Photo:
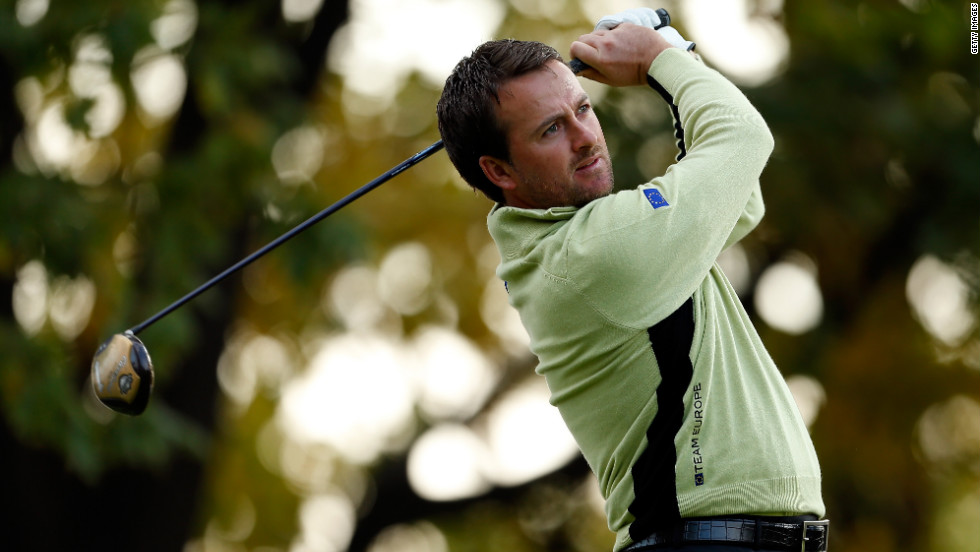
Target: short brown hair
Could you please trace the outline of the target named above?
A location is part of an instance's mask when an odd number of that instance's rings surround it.
[[[495,202],[504,202],[502,190],[487,179],[479,165],[479,158],[486,154],[509,162],[510,157],[504,128],[497,121],[495,104],[500,105],[498,90],[509,80],[541,68],[550,60],[564,61],[553,47],[538,42],[503,39],[484,43],[458,63],[447,80],[437,107],[438,127],[450,159],[463,179]]]

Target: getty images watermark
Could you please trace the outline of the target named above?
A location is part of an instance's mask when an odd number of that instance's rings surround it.
[[[978,23],[978,3],[970,3],[970,49],[972,54],[976,55],[980,49],[980,41],[978,41],[978,30],[980,30]]]

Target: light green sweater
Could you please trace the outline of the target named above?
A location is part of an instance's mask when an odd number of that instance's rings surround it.
[[[508,286],[510,302],[518,310],[539,361],[537,372],[546,378],[552,398],[600,483],[610,529],[617,533],[616,551],[646,536],[652,530],[683,517],[735,514],[774,515],[824,514],[817,457],[793,398],[716,260],[720,252],[752,231],[764,213],[758,179],[773,148],[773,139],[760,115],[735,86],[679,49],[670,49],[657,56],[648,73],[673,96],[686,132],[688,155],[650,183],[593,201],[582,208],[560,207],[541,211],[495,205],[487,221],[502,258],[497,274]]]

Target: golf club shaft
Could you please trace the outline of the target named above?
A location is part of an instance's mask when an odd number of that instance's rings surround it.
[[[141,323],[129,329],[126,333],[137,334],[228,277],[313,225],[409,168],[442,149],[444,145],[442,139],[434,143],[393,168],[307,220],[211,279]],[[590,67],[576,58],[569,62],[570,69],[576,74]]]
[[[300,233],[409,168],[444,148],[443,141],[439,140],[388,171],[305,221],[227,269],[141,323],[129,329],[127,333],[137,334],[215,285]]]

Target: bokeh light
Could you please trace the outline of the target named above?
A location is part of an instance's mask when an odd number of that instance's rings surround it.
[[[291,23],[299,23],[307,21],[313,18],[320,10],[323,4],[323,0],[282,0],[281,9],[284,20]]]
[[[321,302],[321,306],[324,312],[340,321],[347,330],[355,332],[375,331],[385,328],[390,328],[393,335],[401,335],[401,323],[381,299],[378,289],[378,270],[365,265],[353,263],[341,269],[325,289]]]
[[[94,284],[90,279],[83,275],[73,278],[64,275],[60,275],[52,280],[48,301],[49,317],[53,328],[64,341],[72,341],[87,327],[96,299],[96,289]]]
[[[340,552],[346,549],[353,534],[356,518],[354,507],[346,496],[340,490],[311,496],[303,500],[299,508],[299,516],[300,534],[289,549],[290,552]]]
[[[495,367],[487,356],[469,340],[456,331],[436,326],[426,326],[417,331],[412,343],[416,358],[418,401],[421,411],[433,419],[467,419],[480,410],[496,383],[498,374]]]
[[[578,447],[557,410],[548,401],[550,394],[543,377],[534,375],[512,390],[493,406],[487,415],[486,424],[487,443],[490,451],[489,476],[494,482],[504,485],[513,485],[523,483],[546,474],[562,466],[579,454]]]
[[[970,470],[975,475],[980,475],[980,403],[975,397],[964,395],[957,395],[927,408],[916,424],[915,446],[921,460],[931,471],[941,474],[948,474],[962,469]]]
[[[289,381],[296,369],[294,360],[286,344],[272,336],[242,331],[233,335],[226,347],[217,367],[218,382],[226,396],[240,407],[247,407],[260,390],[266,390],[268,395],[276,397],[284,384]]]
[[[433,276],[433,269],[431,256],[426,246],[418,242],[410,242],[397,245],[388,252],[381,262],[378,274],[378,296],[389,306],[401,315],[416,315],[427,307],[432,300],[431,287]]]
[[[954,268],[931,255],[925,255],[917,260],[910,270],[906,283],[906,295],[915,316],[929,334],[947,345],[958,345],[976,323],[976,318],[969,308],[969,288]]]
[[[112,133],[120,123],[125,113],[126,105],[122,90],[113,80],[110,69],[113,57],[102,35],[90,34],[79,38],[76,45],[75,60],[68,71],[68,83],[75,97],[91,99],[94,103],[85,114],[85,121],[88,126],[88,136],[94,138],[105,137]]]
[[[305,371],[284,386],[279,407],[279,415],[283,430],[292,438],[302,442],[327,444],[352,462],[369,463],[391,444],[402,440],[405,432],[410,430],[414,398],[411,376],[403,362],[404,350],[400,345],[377,335],[349,334],[325,338]]]
[[[762,2],[751,2],[747,0],[732,0],[720,2],[708,0],[689,0],[679,5],[679,15],[690,35],[688,39],[696,42],[698,52],[740,84],[751,86],[758,86],[772,79],[781,69],[789,54],[789,40],[785,31],[777,21],[782,11],[782,0],[770,0]]]
[[[751,268],[748,256],[742,244],[737,243],[722,252],[717,261],[718,264],[726,276],[736,293],[740,296],[748,291],[751,283]]]
[[[367,552],[449,552],[449,545],[444,535],[434,524],[424,521],[408,524],[396,524],[381,531],[368,547]]]
[[[483,464],[487,462],[487,451],[485,443],[476,436],[472,430],[460,424],[445,424],[431,428],[418,438],[413,445],[408,456],[407,471],[409,482],[415,492],[426,499],[440,501],[458,500],[478,495],[489,489],[490,485],[484,474],[486,470]]]
[[[15,318],[26,334],[33,335],[40,331],[47,319],[48,289],[48,274],[44,264],[37,260],[31,260],[17,271],[17,280],[13,288],[12,305]]]
[[[272,150],[271,158],[273,166],[279,178],[284,184],[293,185],[310,182],[322,165],[325,146],[324,130],[315,126],[306,125],[292,129],[281,136],[276,142]]]
[[[512,355],[516,356],[529,354],[530,338],[520,319],[519,312],[508,303],[507,292],[502,282],[494,276],[488,279],[485,285],[480,305],[480,313],[484,323],[498,338],[503,348]]]
[[[165,50],[171,50],[183,45],[191,39],[196,31],[198,15],[197,4],[191,0],[167,0],[163,6],[161,15],[150,23],[150,31],[158,46]]]
[[[797,335],[810,331],[820,323],[823,315],[823,303],[822,294],[816,279],[816,264],[803,254],[790,255],[787,260],[772,264],[763,272],[758,281],[754,298],[756,308],[761,318],[769,325],[786,333]]]
[[[815,377],[805,375],[795,374],[786,378],[786,383],[795,400],[805,425],[810,428],[816,420],[821,408],[827,400],[825,388]]]
[[[135,55],[131,78],[133,88],[142,111],[148,116],[145,122],[150,125],[154,125],[173,116],[183,101],[187,85],[187,76],[182,61],[175,55],[164,52],[154,45],[141,50]]]
[[[49,0],[18,0],[15,9],[16,17],[19,24],[25,27],[29,27],[39,22],[47,13],[49,6]]]
[[[440,86],[456,63],[478,45],[492,36],[504,15],[503,4],[489,0],[351,0],[351,18],[346,26],[339,31],[330,49],[329,68],[345,76],[345,85],[362,95],[390,100],[410,72],[418,71],[434,85]]]

